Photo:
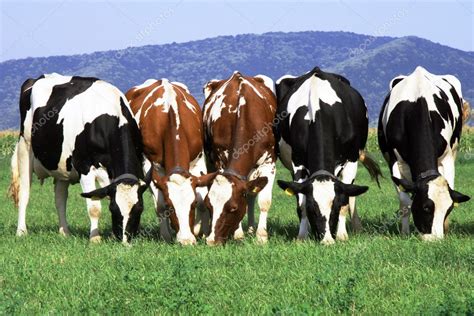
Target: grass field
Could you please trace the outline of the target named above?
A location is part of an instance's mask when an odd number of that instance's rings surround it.
[[[405,238],[399,236],[396,212],[398,203],[384,163],[384,176],[381,189],[369,181],[367,171],[360,169],[358,183],[371,185],[369,192],[358,199],[358,208],[365,230],[358,235],[350,234],[350,240],[326,247],[311,240],[301,243],[294,242],[298,225],[294,198],[287,196],[275,186],[273,203],[269,218],[270,242],[264,246],[257,245],[251,236],[241,243],[231,242],[224,247],[210,248],[201,241],[195,248],[163,243],[158,237],[158,225],[148,196],[142,223],[142,236],[134,240],[132,247],[125,247],[109,238],[100,244],[88,244],[89,221],[78,185],[71,187],[68,206],[68,217],[73,236],[65,239],[59,235],[51,179],[42,186],[35,179],[27,217],[29,235],[23,238],[15,237],[17,214],[12,202],[2,192],[0,199],[0,314],[116,313],[125,314],[131,313],[292,314],[447,314],[474,314],[474,202],[468,202],[455,209],[450,217],[451,229],[444,241],[431,243],[421,242],[415,233]],[[466,135],[457,165],[457,190],[474,197],[474,134]],[[9,182],[9,153],[15,137],[6,135],[0,139],[0,190],[6,192]],[[111,236],[111,219],[107,207],[103,213],[101,224],[103,236]],[[277,177],[287,179],[290,175],[280,166]],[[372,136],[368,146],[376,152],[376,140]]]

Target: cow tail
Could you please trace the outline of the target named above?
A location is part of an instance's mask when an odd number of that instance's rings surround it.
[[[20,181],[19,174],[18,151],[18,143],[17,143],[12,157],[11,160],[11,182],[8,191],[8,196],[12,198],[14,202],[16,207],[18,207],[19,199],[19,185]]]
[[[369,173],[372,180],[377,182],[378,187],[380,188],[380,186],[379,177],[383,177],[381,170],[379,165],[374,158],[369,155],[366,151],[361,150],[360,153],[359,157],[359,161],[362,163]]]
[[[470,116],[471,112],[471,108],[469,103],[466,101],[464,101],[463,104],[462,117],[462,121],[463,125],[468,123]]]

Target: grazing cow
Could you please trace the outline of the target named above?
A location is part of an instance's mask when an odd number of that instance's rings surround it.
[[[32,171],[42,180],[48,177],[53,177],[55,186],[55,202],[59,217],[60,233],[68,235],[69,231],[66,219],[66,206],[69,184],[80,182],[87,205],[91,223],[90,232],[90,241],[100,241],[98,222],[101,210],[100,198],[110,197],[113,231],[116,237],[127,243],[137,231],[143,207],[142,195],[148,185],[143,180],[141,144],[139,130],[132,116],[127,102],[123,94],[115,87],[106,82],[93,78],[74,77],[55,74],[48,74],[35,79],[29,79],[22,84],[20,99],[21,131],[11,163],[12,169],[12,180],[10,192],[19,208],[17,235],[25,235],[27,231],[25,219],[30,190]],[[96,179],[103,188],[96,189]]]
[[[144,154],[153,166],[153,182],[156,187],[152,186],[158,213],[161,219],[160,225],[162,236],[169,241],[171,237],[168,229],[168,216],[170,217],[173,228],[177,233],[177,241],[182,244],[196,244],[196,239],[192,232],[195,205],[198,204],[198,214],[204,214],[204,207],[203,200],[207,193],[207,183],[203,182],[208,176],[199,176],[207,172],[203,150],[202,113],[197,101],[192,97],[185,85],[175,82],[170,82],[166,79],[158,80],[150,79],[141,85],[131,88],[126,95],[129,101],[142,135]],[[203,227],[204,233],[208,233],[208,228]],[[202,219],[204,226],[209,220]],[[194,233],[199,234],[199,227]]]
[[[277,117],[283,118],[275,124],[276,136],[279,147],[279,156],[283,164],[292,174],[293,182],[278,181],[278,185],[289,194],[297,194],[297,211],[300,218],[299,240],[307,237],[310,224],[315,235],[324,244],[334,243],[333,235],[340,240],[348,239],[345,223],[347,214],[350,210],[353,225],[357,230],[361,226],[355,209],[355,197],[367,191],[369,187],[353,185],[357,171],[358,160],[361,160],[375,180],[381,174],[378,165],[363,152],[368,134],[368,124],[367,109],[363,99],[345,77],[315,69],[299,77],[285,76],[277,80],[276,89],[278,104]]]
[[[413,73],[407,76],[400,76],[393,79],[390,84],[390,91],[382,107],[378,129],[378,137],[380,148],[390,167],[392,178],[397,187],[402,215],[402,233],[409,234],[409,218],[411,209],[415,225],[425,240],[441,239],[444,235],[444,224],[455,203],[466,202],[470,198],[454,190],[455,160],[462,129],[462,111],[463,101],[460,81],[452,75],[436,76],[421,67],[417,67]]]
[[[253,77],[247,77],[238,72],[234,72],[228,80],[213,80],[207,83],[205,87],[204,121],[205,149],[210,167],[218,171],[214,173],[208,195],[205,201],[208,208],[212,213],[211,233],[207,239],[209,245],[224,243],[232,233],[237,240],[243,238],[243,231],[241,222],[248,208],[249,232],[254,231],[254,205],[257,193],[260,216],[257,231],[257,240],[262,243],[267,242],[267,216],[271,203],[272,188],[275,175],[275,142],[272,127],[272,122],[275,116],[276,102],[273,90],[273,81],[268,77],[261,75]]]

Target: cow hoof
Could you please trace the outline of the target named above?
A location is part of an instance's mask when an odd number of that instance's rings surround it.
[[[237,230],[236,232],[235,230],[234,236],[234,240],[243,240],[245,236],[244,237],[244,232],[241,230]]]
[[[337,240],[342,241],[347,241],[349,238],[347,233],[341,233],[337,235],[336,238]]]
[[[305,235],[298,235],[297,238],[297,242],[304,242],[307,238],[309,236]]]
[[[71,235],[69,229],[66,228],[66,229],[62,227],[60,227],[59,230],[59,234],[64,237],[67,237]]]
[[[206,239],[206,244],[211,247],[213,247],[221,245],[221,243],[214,240],[208,239]]]
[[[18,229],[16,233],[16,236],[20,237],[25,236],[28,234],[27,230],[25,229]]]
[[[330,238],[332,239],[325,239],[321,241],[321,244],[327,246],[335,244],[335,243],[334,239]]]
[[[362,231],[362,226],[360,221],[356,221],[358,222],[353,222],[351,226],[352,226],[352,231],[356,233],[358,233]]]
[[[249,235],[253,235],[255,232],[255,228],[252,226],[251,225],[248,229],[248,231],[247,231]]]
[[[199,234],[201,230],[201,226],[202,225],[199,224],[195,225],[193,229],[193,233],[195,236],[199,236]]]
[[[262,229],[258,229],[257,232],[257,242],[260,244],[266,244],[268,241],[268,234],[266,230]]]
[[[443,239],[443,236],[438,236],[431,234],[422,234],[421,237],[422,240],[427,242],[431,242],[438,241]]]
[[[184,239],[180,239],[176,240],[179,241],[177,242],[184,246],[193,245],[197,244],[196,243],[196,239],[194,238],[186,238]]]
[[[100,235],[96,236],[90,237],[90,243],[96,244],[101,242],[101,236]]]

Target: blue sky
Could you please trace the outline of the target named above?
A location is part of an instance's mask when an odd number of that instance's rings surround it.
[[[145,45],[187,41],[223,35],[232,35],[246,33],[261,33],[273,31],[348,31],[362,34],[396,36],[415,35],[446,45],[465,50],[473,50],[474,6],[472,1],[455,0],[451,1],[353,1],[347,0],[325,1],[200,1],[181,0],[175,1],[74,1],[70,0],[28,1],[0,0],[0,18],[1,24],[0,61],[28,57],[75,54]]]

